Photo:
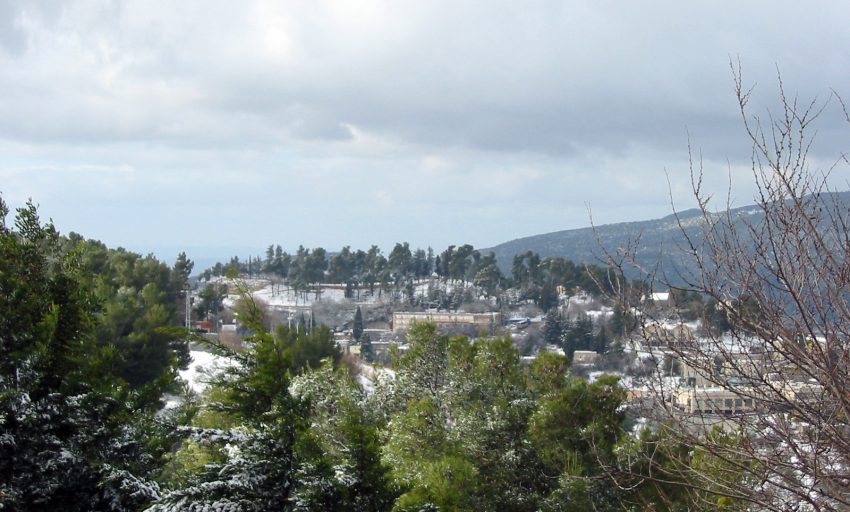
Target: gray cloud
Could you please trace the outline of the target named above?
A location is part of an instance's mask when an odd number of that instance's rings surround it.
[[[731,8],[713,5],[687,6],[679,2],[537,2],[520,6],[497,2],[354,2],[286,4],[278,2],[81,2],[7,2],[0,5],[0,168],[3,193],[15,201],[31,195],[72,229],[126,245],[130,242],[204,245],[211,232],[241,247],[277,242],[369,245],[403,239],[436,245],[467,240],[483,245],[535,232],[587,225],[587,203],[598,220],[611,221],[666,214],[668,175],[676,202],[687,203],[687,136],[703,151],[711,182],[722,190],[730,161],[743,203],[748,201],[747,149],[733,95],[729,61],[742,57],[745,82],[757,84],[753,113],[776,107],[777,65],[787,88],[804,98],[823,97],[849,82],[850,10],[836,2],[812,7],[793,3],[751,2]],[[846,125],[841,114],[829,109],[820,123],[815,156],[827,163],[845,147]],[[206,220],[216,216],[216,229],[191,230],[193,211]],[[130,232],[109,225],[131,214],[135,225]]]

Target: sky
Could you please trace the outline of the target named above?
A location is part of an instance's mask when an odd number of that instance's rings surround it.
[[[810,161],[813,168],[829,168],[848,147],[850,128],[831,92],[850,97],[850,6],[842,2],[526,1],[210,1],[34,1],[0,0],[0,195],[14,208],[32,199],[63,233],[74,231],[116,247],[172,258],[183,249],[196,258],[259,254],[269,245],[365,249],[374,243],[388,251],[399,240],[421,247],[468,243],[481,248],[524,236],[605,223],[651,219],[694,206],[688,168],[689,147],[702,157],[706,189],[723,199],[729,189],[735,206],[753,202],[749,146],[738,109],[730,63],[741,68],[745,85],[754,87],[748,113],[765,118],[779,110],[778,74],[788,95],[828,102],[820,119]],[[839,188],[846,189],[845,167],[834,171]]]

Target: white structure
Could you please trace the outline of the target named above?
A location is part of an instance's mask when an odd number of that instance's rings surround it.
[[[439,328],[452,329],[481,330],[490,331],[501,325],[501,313],[461,313],[439,312],[395,312],[393,316],[393,332],[407,330],[414,324],[420,322],[427,322],[434,323]]]
[[[752,412],[754,408],[754,401],[751,397],[751,389],[743,387],[736,391],[722,387],[716,386],[712,387],[680,388],[675,395],[676,405],[681,409],[690,414],[722,414],[729,415],[739,413]]]
[[[600,356],[597,352],[593,351],[581,350],[576,350],[573,354],[572,364],[577,365],[593,365],[597,363]]]

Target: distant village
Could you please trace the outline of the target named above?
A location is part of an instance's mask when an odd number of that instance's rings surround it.
[[[272,277],[232,278],[217,277],[199,282],[191,301],[197,306],[203,303],[206,289],[224,290],[218,308],[201,307],[202,319],[196,307],[189,319],[197,332],[236,349],[251,332],[239,323],[238,306],[245,292],[265,311],[269,327],[283,324],[291,328],[308,330],[322,324],[331,328],[340,351],[362,358],[366,368],[388,364],[392,348],[406,350],[405,332],[416,323],[432,323],[444,334],[477,337],[509,336],[528,365],[543,351],[566,355],[572,374],[592,381],[604,374],[617,375],[628,392],[631,413],[640,427],[643,421],[671,412],[681,416],[698,418],[697,429],[718,425],[733,431],[741,426],[734,417],[765,411],[766,402],[758,381],[767,378],[778,384],[779,399],[791,403],[820,393],[820,385],[805,377],[805,373],[784,360],[781,351],[765,351],[763,345],[742,343],[740,337],[713,330],[699,318],[683,319],[682,308],[670,291],[648,293],[625,314],[633,320],[631,329],[616,321],[614,308],[606,299],[579,288],[556,287],[557,304],[545,313],[531,300],[523,299],[520,290],[508,289],[498,297],[486,296],[470,283],[432,277],[414,282],[416,302],[425,306],[413,307],[398,294],[357,290],[354,298],[347,298],[345,287],[337,284],[317,284],[308,294],[294,289]],[[427,306],[431,296],[462,292],[468,300],[452,310]],[[571,342],[568,325],[586,331]]]

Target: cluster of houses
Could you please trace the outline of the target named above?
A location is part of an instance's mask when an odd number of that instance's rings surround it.
[[[667,390],[674,406],[684,414],[697,415],[731,416],[792,408],[797,404],[816,399],[824,389],[811,375],[786,359],[784,351],[765,343],[747,343],[727,337],[700,339],[695,333],[695,328],[686,324],[670,325],[651,323],[641,330],[639,338],[650,350],[656,349],[677,363],[670,365],[673,388]]]
[[[720,417],[759,412],[783,401],[789,404],[815,396],[822,390],[818,384],[807,379],[783,359],[780,352],[748,349],[712,351],[701,347],[698,322],[644,322],[637,344],[644,350],[660,354],[679,362],[670,365],[671,373],[667,375],[668,401],[685,415],[711,415]],[[495,335],[507,328],[518,336],[534,321],[526,317],[503,319],[499,312],[478,313],[441,311],[396,311],[380,325],[367,329],[375,358],[386,359],[389,346],[416,323],[428,322],[436,325],[441,331],[469,335]],[[589,316],[610,314],[610,309],[595,303],[593,297],[583,292],[568,297],[565,290],[559,290],[562,294],[561,314],[566,315],[585,314]],[[668,292],[657,292],[645,297],[644,307],[655,312],[675,309]],[[598,366],[603,355],[592,351],[573,352],[572,365],[590,368]],[[360,348],[352,343],[350,330],[342,330],[336,334],[338,343],[346,350],[356,352]],[[222,324],[218,334],[223,338],[236,337],[235,325]],[[774,391],[774,400],[765,400],[765,386]],[[630,390],[630,395],[641,396],[638,388]],[[561,350],[558,346],[549,350]]]

